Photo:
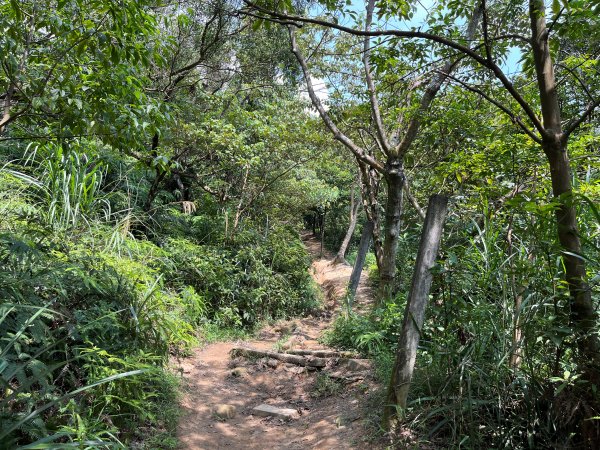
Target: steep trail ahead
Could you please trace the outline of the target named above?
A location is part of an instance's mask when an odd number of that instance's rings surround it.
[[[339,301],[345,290],[352,268],[346,264],[331,265],[334,255],[325,252],[324,258],[319,258],[320,242],[309,234],[304,234],[302,238],[313,259],[311,274],[324,291],[325,309],[318,317],[308,317],[280,323],[262,330],[257,339],[242,343],[224,342],[212,344],[197,350],[192,357],[182,361],[180,367],[184,376],[184,397],[182,401],[183,414],[178,427],[178,435],[181,449],[291,449],[361,449],[380,448],[370,442],[365,420],[365,405],[368,392],[374,388],[374,381],[368,377],[363,381],[345,385],[331,382],[328,378],[292,365],[281,363],[274,368],[256,361],[231,360],[229,353],[232,348],[242,345],[261,350],[272,350],[278,346],[313,350],[326,348],[317,339],[331,324],[339,310]],[[263,403],[279,407],[296,409],[300,413],[299,417],[288,422],[269,417],[258,417],[251,414],[251,409]],[[362,274],[355,302],[357,308],[364,308],[371,302],[372,294],[368,285],[367,274]],[[215,405],[233,405],[237,411],[233,418],[221,421],[213,413]],[[232,376],[232,367],[242,367],[240,376]],[[328,396],[316,396],[324,391],[333,393]]]

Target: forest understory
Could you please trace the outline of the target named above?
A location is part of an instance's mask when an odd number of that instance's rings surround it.
[[[600,449],[600,3],[596,0],[364,0],[0,0],[0,450],[27,449],[325,448]]]

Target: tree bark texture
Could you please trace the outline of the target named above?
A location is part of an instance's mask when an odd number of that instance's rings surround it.
[[[565,273],[565,278],[569,286],[570,298],[570,319],[576,335],[576,339],[580,353],[580,362],[584,365],[596,365],[596,371],[600,360],[600,348],[597,332],[597,313],[593,304],[590,288],[586,281],[586,267],[585,260],[581,257],[582,251],[577,222],[576,210],[573,200],[573,195],[571,181],[571,171],[568,155],[566,145],[550,150],[544,148],[548,157],[550,165],[553,194],[559,201],[559,205],[555,212],[557,224],[558,239],[563,250],[562,256]]]
[[[356,201],[355,198],[354,189],[352,189],[351,194],[350,212],[349,225],[345,236],[342,242],[334,260],[334,263],[344,263],[347,249],[354,233],[355,228],[357,223],[358,215],[358,210],[361,202]]]
[[[350,278],[348,287],[349,295],[348,305],[351,307],[360,280],[366,257],[370,244],[374,226],[373,221],[367,221],[363,228],[356,259]]]
[[[383,246],[381,236],[380,204],[377,199],[379,191],[381,176],[376,170],[358,161],[361,177],[361,192],[365,213],[367,217],[367,221],[373,222],[372,240],[373,244],[377,267],[379,272],[381,272],[383,257]]]
[[[380,290],[379,301],[383,301],[393,295],[393,287],[396,270],[396,260],[400,226],[403,206],[403,185],[405,180],[401,160],[390,160],[387,165],[388,169],[385,177],[387,188],[387,199],[385,211],[385,222],[382,267],[380,273]]]
[[[388,390],[386,405],[384,409],[383,426],[388,429],[393,427],[398,418],[398,413],[402,413],[406,407],[408,394],[416,359],[418,345],[424,320],[432,278],[430,271],[436,261],[446,215],[448,198],[441,195],[433,195],[430,199],[424,224],[411,285],[406,307],[394,366]]]
[[[555,212],[556,216],[558,239],[563,251],[562,257],[565,271],[565,278],[568,284],[570,293],[570,317],[580,355],[580,365],[598,368],[600,359],[600,345],[596,328],[597,314],[592,301],[591,291],[586,281],[586,269],[585,260],[581,257],[582,251],[573,196],[570,164],[567,148],[568,137],[563,133],[561,113],[549,43],[549,31],[546,24],[544,0],[530,0],[529,5],[530,22],[532,35],[532,47],[543,120],[542,147],[549,162],[553,195],[558,201],[558,207]]]

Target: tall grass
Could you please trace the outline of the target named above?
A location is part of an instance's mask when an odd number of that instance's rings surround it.
[[[77,227],[82,222],[88,223],[90,219],[100,215],[107,219],[111,213],[110,204],[101,190],[105,169],[104,165],[99,161],[88,157],[83,149],[76,147],[65,149],[61,144],[48,144],[42,147],[30,147],[30,151],[26,154],[23,163],[25,168],[31,168],[31,173],[9,169],[10,174],[27,183],[32,189],[34,197],[39,204],[44,223],[58,230],[64,230]]]

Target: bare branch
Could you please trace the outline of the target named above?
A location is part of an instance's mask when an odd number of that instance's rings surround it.
[[[487,59],[489,63],[493,64],[493,60],[490,41],[489,39],[488,24],[488,17],[486,5],[486,0],[481,0],[482,21],[482,25],[484,44]]]
[[[565,128],[564,135],[565,139],[583,123],[593,112],[596,108],[600,106],[600,98],[589,104],[587,108],[581,114],[578,118],[573,120],[569,122]]]
[[[405,179],[405,181],[403,185],[403,188],[406,194],[409,201],[415,209],[418,215],[424,220],[426,216],[425,212],[423,210],[418,203],[416,199],[412,194],[409,187],[408,179]]]
[[[447,77],[454,69],[460,60],[460,58],[457,60],[452,60],[445,63],[441,70],[436,73],[430,81],[422,98],[418,109],[410,121],[408,128],[402,140],[399,144],[396,150],[397,154],[401,156],[407,152],[416,137],[421,124],[422,118],[425,113],[429,108],[434,99]],[[466,34],[466,38],[470,40],[474,37],[481,12],[481,8],[479,7],[474,11],[468,26]]]
[[[468,84],[457,78],[449,74],[446,74],[446,77],[459,84],[469,91],[477,94],[486,100],[491,103],[503,112],[510,117],[511,120],[516,124],[533,140],[540,145],[542,141],[540,137],[538,136],[522,122],[522,120],[516,115],[507,107],[491,97],[481,90],[473,86]]]
[[[589,89],[589,88],[578,75],[574,69],[572,69],[565,65],[561,63],[557,63],[557,67],[558,66],[564,69],[572,75],[580,85],[592,102],[596,101],[595,100]]]
[[[322,119],[333,134],[334,138],[346,146],[357,158],[379,171],[383,172],[384,168],[382,164],[370,155],[367,154],[362,148],[357,145],[347,136],[341,132],[326,111],[316,94],[312,84],[310,72],[306,63],[297,45],[293,26],[288,26],[288,29],[293,53],[301,66],[305,79],[309,96],[313,105],[314,105]]]
[[[380,109],[372,76],[370,65],[370,55],[371,51],[370,44],[370,36],[365,35],[364,40],[364,49],[363,60],[365,72],[365,76],[369,94],[372,113],[376,129],[384,154],[388,155],[389,157],[390,147],[386,134],[381,116]],[[374,0],[368,0],[366,20],[365,27],[365,31],[369,32],[371,27],[375,2]]]

